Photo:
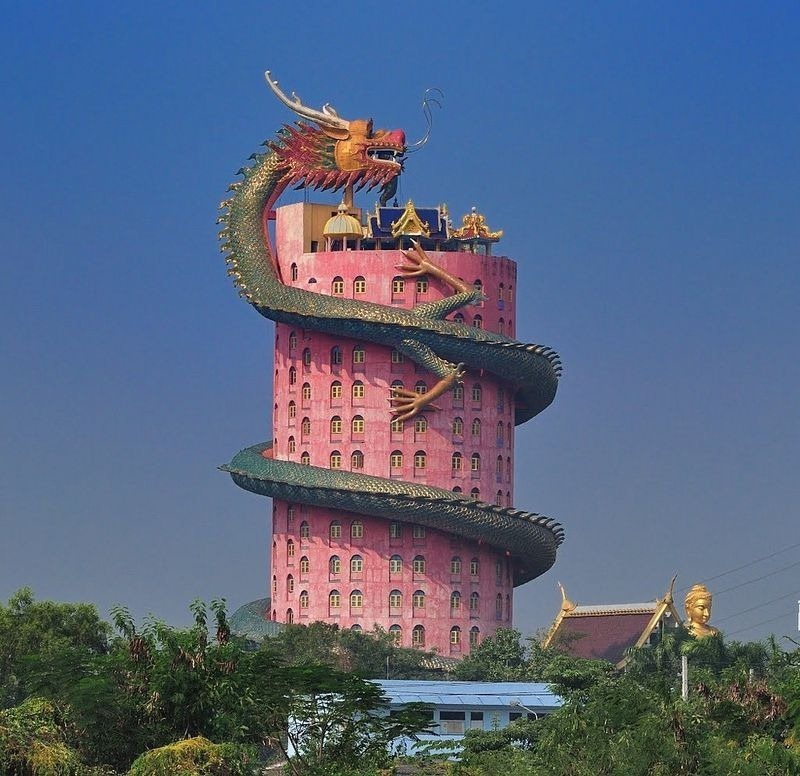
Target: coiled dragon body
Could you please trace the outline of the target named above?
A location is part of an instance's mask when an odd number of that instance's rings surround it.
[[[266,151],[252,155],[253,165],[239,171],[243,178],[230,186],[234,196],[222,203],[220,245],[240,293],[266,318],[308,329],[386,345],[401,352],[439,377],[439,382],[423,397],[402,389],[392,395],[394,417],[404,419],[413,417],[462,377],[464,369],[486,371],[512,388],[515,395],[515,424],[524,422],[548,407],[555,395],[561,365],[556,353],[547,347],[520,343],[486,330],[472,328],[444,318],[459,308],[479,301],[482,295],[433,263],[419,247],[405,253],[401,272],[408,276],[432,275],[451,285],[455,293],[439,301],[420,305],[410,310],[310,292],[284,283],[269,240],[265,216],[289,185],[332,190],[382,186],[382,204],[394,193],[407,148],[403,131],[373,130],[372,121],[345,121],[327,104],[320,112],[308,108],[295,96],[287,97],[267,72],[267,80],[277,97],[307,121],[283,128],[276,139],[266,143]],[[546,571],[554,562],[556,549],[563,539],[563,529],[551,519],[536,514],[472,501],[440,488],[272,459],[270,442],[241,451],[224,468],[243,489],[280,499],[421,524],[476,540],[509,552],[515,560],[514,584],[520,584]]]

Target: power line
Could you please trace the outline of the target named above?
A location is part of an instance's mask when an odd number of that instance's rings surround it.
[[[729,636],[744,632],[777,621],[782,620],[789,615],[784,614],[783,615],[759,622],[750,626],[736,630],[726,634]]]
[[[738,611],[735,613],[717,620],[715,618],[715,623],[724,622],[755,610],[764,607],[781,600],[792,597],[798,596],[800,594],[792,592],[758,604],[747,609]]]
[[[743,582],[723,590],[715,593],[716,596],[729,592],[754,583],[775,575],[792,568],[800,565],[800,560],[799,560],[756,578]]]

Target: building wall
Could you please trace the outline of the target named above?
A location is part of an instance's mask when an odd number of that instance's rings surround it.
[[[438,379],[389,347],[276,325],[272,454],[277,458],[438,486],[508,507],[513,503],[513,399],[503,385],[486,375],[467,372],[461,390],[450,391],[435,402],[440,409],[427,411],[399,427],[391,425],[389,397],[393,383],[417,390],[431,389]],[[322,620],[369,630],[376,624],[397,633],[400,643],[438,649],[441,654],[463,654],[480,639],[512,621],[511,563],[494,550],[440,532],[382,519],[275,501],[272,558],[273,620],[302,622]],[[407,308],[446,297],[453,290],[433,279],[403,281],[395,266],[403,259],[399,251],[298,252],[308,241],[306,218],[312,207],[302,203],[277,210],[278,253],[284,282],[316,292]],[[487,299],[482,305],[459,310],[464,322],[513,335],[516,264],[507,258],[452,252],[429,253],[431,260],[470,283],[480,282]],[[424,627],[424,641],[413,635],[416,626]]]

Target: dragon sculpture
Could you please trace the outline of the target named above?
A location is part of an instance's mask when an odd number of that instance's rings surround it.
[[[431,261],[419,245],[403,253],[398,270],[408,278],[428,274],[452,286],[453,293],[441,300],[418,305],[410,310],[311,292],[283,283],[266,224],[269,211],[288,186],[331,190],[381,187],[381,203],[393,196],[408,148],[403,130],[374,130],[372,120],[344,120],[328,103],[319,111],[306,107],[296,95],[286,96],[267,70],[266,81],[278,98],[304,121],[282,127],[276,139],[265,141],[265,151],[251,155],[252,165],[238,171],[244,178],[230,185],[231,197],[221,203],[221,249],[240,293],[262,316],[298,327],[378,343],[396,349],[440,378],[425,395],[396,389],[390,398],[394,418],[407,420],[425,409],[464,376],[464,369],[489,372],[514,392],[516,425],[526,421],[545,409],[554,399],[561,367],[557,353],[548,347],[517,342],[503,336],[445,319],[448,314],[482,299],[481,294]],[[555,562],[556,549],[563,540],[563,529],[552,519],[530,512],[473,501],[445,489],[339,470],[332,470],[273,459],[269,442],[240,451],[224,469],[239,486],[256,493],[290,501],[419,524],[485,543],[512,554],[515,586],[542,574]]]

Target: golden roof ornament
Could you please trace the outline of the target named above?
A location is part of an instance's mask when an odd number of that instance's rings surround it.
[[[687,618],[685,625],[688,632],[697,639],[715,635],[719,632],[716,628],[707,624],[711,614],[713,596],[704,584],[695,584],[686,595],[684,603]]]
[[[344,201],[338,207],[336,215],[331,217],[326,223],[323,230],[323,236],[331,238],[361,238],[363,235],[363,230],[359,221],[353,216],[347,213],[348,208]]]
[[[418,236],[430,237],[431,230],[429,224],[421,220],[417,212],[412,200],[409,199],[402,214],[397,221],[393,221],[390,225],[392,237],[397,237],[401,235]]]
[[[461,240],[473,240],[496,241],[500,239],[503,235],[503,230],[495,231],[490,231],[486,223],[485,216],[477,212],[477,207],[472,207],[470,213],[464,215],[462,219],[462,225],[459,229],[453,230],[451,237]]]

